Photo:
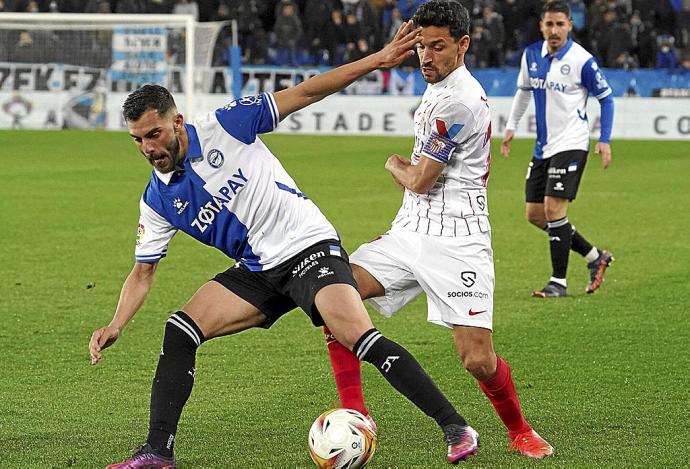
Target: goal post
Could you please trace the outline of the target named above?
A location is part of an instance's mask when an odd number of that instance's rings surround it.
[[[114,99],[121,105],[122,95],[146,83],[156,83],[167,87],[174,95],[181,112],[191,121],[199,110],[196,106],[198,95],[206,86],[207,70],[211,65],[219,33],[229,22],[197,23],[192,15],[43,13],[0,13],[0,92],[19,91],[26,88],[27,79],[35,85],[32,91],[53,93],[45,97],[52,101],[58,100],[57,92],[62,93],[61,106],[76,101],[79,114],[79,90],[104,94],[112,110]],[[109,128],[119,128],[119,117],[109,115],[108,120],[118,119],[118,125],[108,125]],[[68,108],[65,116],[69,119],[65,127],[72,127]],[[32,103],[36,109],[42,100],[34,98]],[[80,127],[84,124],[77,118],[75,127]]]

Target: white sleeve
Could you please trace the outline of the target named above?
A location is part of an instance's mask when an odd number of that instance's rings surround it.
[[[457,147],[463,143],[473,134],[476,123],[476,119],[470,108],[454,99],[444,99],[434,110],[429,117],[429,133],[425,135],[421,155],[442,163],[447,164]]]
[[[141,263],[153,263],[158,261],[167,255],[167,250],[168,244],[177,231],[168,221],[146,204],[143,199],[140,202],[140,215],[137,233],[137,238],[135,252],[136,262]]]
[[[506,130],[515,130],[528,107],[532,96],[531,91],[518,88],[512,104],[509,117],[506,126]]]
[[[518,89],[527,90],[531,90],[532,88],[530,81],[528,68],[527,63],[526,53],[523,52],[521,59],[521,63],[519,73],[517,80],[517,85],[516,83]]]

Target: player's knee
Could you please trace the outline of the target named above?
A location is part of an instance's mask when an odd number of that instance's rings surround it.
[[[546,222],[545,221],[545,217],[544,213],[537,213],[534,211],[529,210],[525,212],[527,221],[541,229],[545,226]]]
[[[340,344],[352,351],[354,346],[361,337],[366,333],[369,328],[365,327],[356,327],[352,327],[331,329],[331,333]]]
[[[471,352],[461,356],[462,362],[465,369],[476,379],[482,381],[490,378],[495,371],[495,359],[492,361],[490,354]]]

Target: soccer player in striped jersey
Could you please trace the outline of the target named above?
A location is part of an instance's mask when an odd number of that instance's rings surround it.
[[[523,416],[509,366],[494,350],[492,342],[494,271],[486,186],[489,179],[491,123],[489,107],[485,91],[464,65],[464,56],[469,46],[469,13],[462,5],[452,0],[432,0],[419,7],[412,20],[422,31],[417,50],[423,75],[428,85],[414,117],[415,142],[410,159],[397,155],[390,156],[384,166],[404,192],[402,205],[387,234],[357,248],[350,259],[360,295],[385,316],[391,316],[423,292],[427,295],[428,321],[451,329],[456,348],[464,366],[476,380],[507,428],[511,450],[533,458],[542,458],[553,454],[552,446],[535,432]],[[367,412],[362,395],[358,361],[348,358],[341,345],[325,331],[340,398],[343,405]]]
[[[194,384],[196,351],[206,340],[256,327],[268,328],[283,315],[299,305],[317,326],[328,325],[338,339],[361,360],[372,363],[391,385],[441,426],[453,463],[477,451],[477,436],[406,349],[381,334],[374,328],[357,292],[349,262],[335,230],[313,202],[300,189],[257,135],[273,131],[282,118],[339,90],[375,69],[393,67],[412,55],[419,34],[405,22],[389,45],[363,59],[313,77],[290,89],[240,99],[186,124],[167,88],[149,84],[131,93],[124,103],[123,114],[134,143],[154,169],[141,200],[135,265],[124,283],[112,321],[92,334],[89,346],[92,364],[100,362],[104,348],[112,345],[148,296],[159,261],[167,255],[167,245],[176,232],[182,231],[201,242],[218,249],[238,263],[206,283],[166,322],[162,347],[151,391],[149,432],[146,441],[129,459],[108,467],[112,469],[176,468],[173,449],[179,420]],[[470,435],[469,439],[450,438],[457,434]]]
[[[601,128],[599,140],[595,147],[595,153],[600,155],[605,170],[611,162],[610,141],[614,110],[612,91],[594,57],[568,36],[573,27],[567,2],[554,1],[544,4],[540,25],[544,40],[528,46],[523,54],[517,83],[518,89],[514,99],[500,152],[507,158],[514,132],[530,101],[530,94],[534,97],[537,121],[537,140],[526,178],[526,216],[531,223],[548,233],[553,274],[545,287],[533,293],[534,298],[562,297],[567,295],[566,273],[571,249],[583,256],[588,265],[590,280],[585,289],[586,293],[594,293],[602,284],[606,270],[613,260],[612,253],[595,248],[570,222],[567,215],[569,203],[575,199],[587,159],[590,144],[589,124],[586,112],[586,103],[590,93],[599,101],[601,108]]]

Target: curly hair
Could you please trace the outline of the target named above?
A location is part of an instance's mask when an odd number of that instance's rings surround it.
[[[461,4],[455,0],[431,0],[419,7],[412,18],[415,26],[427,27],[428,26],[448,27],[451,36],[456,41],[470,33],[470,23],[468,10]]]
[[[153,109],[162,115],[173,109],[176,109],[175,101],[169,91],[164,86],[147,84],[130,93],[123,104],[123,116],[126,122],[137,121],[148,110]]]

